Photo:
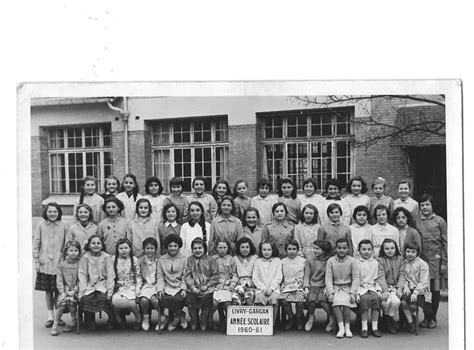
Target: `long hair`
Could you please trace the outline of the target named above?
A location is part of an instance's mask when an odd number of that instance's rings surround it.
[[[80,204],[76,209],[75,215],[77,219],[78,217],[78,213],[79,209],[84,208],[89,212],[88,222],[89,220],[89,222],[93,221],[93,212],[91,207],[87,204]]]
[[[125,192],[124,186],[123,183],[123,181],[124,183],[126,178],[131,178],[133,181],[135,186],[134,187],[132,191],[134,201],[136,201],[136,198],[139,192],[139,186],[135,175],[131,173],[129,173],[124,176],[122,184],[120,188],[119,192]]]
[[[262,252],[262,248],[264,244],[267,244],[271,246],[272,250],[272,257],[279,257],[279,251],[275,243],[268,241],[261,241],[259,245],[259,250],[258,254],[260,258],[263,258]]]
[[[115,286],[117,285],[118,275],[117,266],[119,255],[119,246],[122,244],[127,244],[130,248],[129,256],[131,264],[131,272],[132,270],[134,284],[136,284],[136,273],[131,241],[126,238],[122,238],[117,241],[115,249],[114,266],[113,264],[115,275]]]
[[[140,204],[145,203],[149,204],[148,205],[148,213],[147,217],[150,217],[152,213],[152,207],[150,201],[146,198],[141,198],[136,202],[136,206],[135,211],[138,216],[139,216],[139,208]]]
[[[118,178],[114,175],[110,175],[106,177],[104,183],[104,194],[107,193],[107,184],[108,180],[115,180],[117,184],[117,192],[119,191],[120,187],[120,182]]]
[[[149,188],[151,184],[152,183],[154,182],[158,184],[159,188],[158,193],[158,195],[161,195],[163,191],[163,186],[160,180],[156,177],[152,176],[146,180],[145,187],[145,192],[148,194],[150,194]]]
[[[237,188],[239,184],[244,183],[248,190],[248,184],[246,180],[240,179],[236,181],[233,189],[233,197],[234,199],[238,197],[239,195],[237,191]]]
[[[293,188],[291,194],[291,198],[294,199],[297,197],[297,189],[294,182],[291,178],[285,178],[281,180],[278,185],[277,192],[278,196],[283,196],[282,189],[282,185],[286,183],[289,184],[291,184]]]
[[[188,213],[190,213],[190,209],[192,205],[194,205],[198,206],[201,210],[201,215],[200,219],[198,223],[201,227],[204,241],[207,241],[206,222],[205,220],[204,209],[203,205],[198,201],[193,201],[189,204],[188,209]],[[191,215],[189,215],[188,224],[193,228],[195,224],[192,219]]]
[[[402,207],[397,207],[394,211],[392,215],[392,222],[398,227],[397,221],[396,219],[399,214],[399,213],[403,213],[406,216],[407,220],[407,225],[409,226],[413,226],[413,218],[411,214],[406,208]]]
[[[84,188],[87,181],[92,181],[95,185],[95,181],[94,177],[90,176],[85,176],[80,182],[80,191],[79,204],[83,204],[84,198],[86,194]]]
[[[346,190],[348,193],[352,193],[351,187],[354,181],[357,181],[361,182],[362,187],[361,192],[361,194],[365,194],[368,190],[367,184],[365,180],[364,180],[362,176],[356,175],[357,176],[353,176],[346,185]]]
[[[222,198],[225,196],[229,196],[232,197],[232,192],[229,184],[227,181],[220,179],[218,180],[217,180],[212,189],[212,191],[211,193],[214,198],[216,201],[216,202],[221,200],[219,196],[216,191],[219,184],[224,184],[226,187],[226,192]]]
[[[43,208],[42,218],[47,221],[49,220],[47,216],[47,211],[50,206],[54,207],[57,209],[58,213],[58,217],[56,221],[60,221],[62,217],[62,210],[59,204],[55,202],[49,202],[49,203],[45,205],[44,210]]]
[[[230,201],[232,206],[231,213],[231,215],[235,216],[235,203],[232,197],[226,195],[222,197],[218,204],[218,214],[221,215],[222,213],[222,209],[221,207],[223,202],[226,200]]]
[[[386,244],[393,243],[395,246],[395,254],[394,256],[396,257],[401,255],[398,245],[396,241],[390,238],[385,238],[387,239],[384,239],[381,245],[379,252],[379,257],[386,257],[386,255],[384,251],[384,248]]]
[[[308,209],[313,210],[314,216],[311,222],[309,223],[312,225],[316,224],[318,221],[318,217],[319,213],[317,209],[314,205],[310,204],[306,204],[302,209],[300,213],[299,219],[301,223],[305,223],[305,221],[304,212]]]

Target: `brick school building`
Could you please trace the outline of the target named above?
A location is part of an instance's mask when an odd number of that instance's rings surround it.
[[[113,173],[121,180],[126,172],[136,174],[142,194],[146,178],[155,175],[163,181],[165,194],[169,192],[169,179],[177,175],[185,179],[185,191],[190,192],[192,178],[203,175],[207,180],[207,191],[220,178],[228,180],[232,187],[237,179],[248,180],[249,194],[254,196],[257,178],[266,177],[276,186],[279,178],[289,176],[295,180],[300,190],[304,178],[311,177],[317,180],[319,193],[323,191],[326,180],[335,177],[345,184],[352,175],[362,175],[370,186],[379,175],[387,180],[387,194],[396,198],[397,183],[402,179],[412,180],[414,199],[426,191],[435,196],[435,211],[446,219],[446,143],[444,134],[445,110],[442,96],[350,97],[336,101],[318,96],[319,103],[309,103],[293,97],[135,97],[70,99],[64,98],[32,99],[31,105],[32,215],[40,216],[44,204],[54,200],[62,206],[66,215],[71,215],[73,203],[78,196],[80,179],[87,175],[93,175],[97,180],[98,193],[104,192],[104,178]]]

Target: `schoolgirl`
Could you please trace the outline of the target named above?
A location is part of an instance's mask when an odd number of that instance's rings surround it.
[[[345,238],[347,240],[349,249],[348,254],[351,255],[353,254],[351,231],[349,227],[341,223],[342,210],[340,205],[337,203],[331,203],[327,208],[327,215],[330,219],[330,222],[324,224],[319,228],[318,233],[318,240],[324,240],[329,242],[333,250],[333,254],[335,253],[337,240],[341,238]]]
[[[160,223],[162,216],[162,211],[164,204],[165,196],[162,195],[163,190],[163,186],[161,182],[158,178],[153,176],[147,179],[145,185],[145,189],[146,195],[143,197],[149,200],[151,204],[152,210],[151,216],[155,219],[157,223]]]
[[[274,218],[271,224],[267,224],[263,229],[262,234],[262,242],[265,241],[270,243],[274,243],[278,251],[278,255],[281,259],[287,256],[285,248],[286,243],[287,243],[294,238],[294,226],[287,220],[287,216],[288,212],[285,203],[278,202],[273,205],[272,210]]]
[[[144,331],[148,331],[150,328],[150,319],[152,310],[157,310],[159,319],[160,317],[160,311],[157,292],[158,268],[157,269],[159,254],[159,246],[157,241],[154,237],[149,237],[145,239],[144,238],[142,246],[144,253],[139,260],[140,271],[141,273],[142,284],[139,296],[138,294],[140,310],[143,315],[141,327]]]
[[[417,201],[410,197],[411,185],[410,181],[406,180],[403,180],[398,183],[397,189],[399,198],[394,200],[394,209],[399,207],[403,207],[408,210],[411,214],[413,218],[417,218],[419,214],[419,206]]]
[[[188,218],[188,213],[187,211],[189,206],[189,202],[187,197],[183,193],[183,187],[184,183],[183,179],[178,177],[173,177],[169,183],[171,194],[164,199],[163,206],[171,203],[175,205],[178,209],[179,215],[177,220],[178,224],[183,224]]]
[[[388,223],[388,208],[382,205],[380,205],[375,208],[375,214],[377,218],[377,224],[371,226],[369,230],[370,239],[373,245],[374,256],[377,257],[382,243],[385,238],[390,238],[397,242],[401,241],[399,237],[400,235],[398,229]]]
[[[302,209],[299,219],[299,223],[295,227],[295,234],[294,239],[298,242],[300,249],[298,253],[301,256],[305,258],[309,255],[313,248],[313,242],[317,239],[319,227],[318,220],[319,214],[317,208],[311,204],[306,204]]]
[[[347,203],[347,201],[343,201],[340,196],[340,192],[342,188],[340,182],[336,178],[332,178],[326,182],[325,187],[325,191],[326,195],[321,203],[321,211],[320,211],[322,222],[321,220],[321,225],[332,222],[327,213],[329,212],[327,210],[330,205],[334,203],[338,204],[341,208],[341,215],[340,220],[343,225],[349,226],[351,221],[350,213],[351,211]]]
[[[143,248],[143,243],[144,239],[151,237],[159,242],[158,229],[158,221],[152,217],[152,207],[150,201],[145,198],[141,198],[136,203],[136,215],[134,219],[130,221],[130,230],[133,254],[137,257],[141,257],[144,253]],[[160,255],[161,249],[160,244],[158,247],[158,255]]]
[[[277,201],[277,196],[270,194],[273,188],[272,183],[266,179],[262,178],[257,181],[257,188],[256,188],[258,195],[252,197],[250,206],[257,209],[260,215],[260,221],[262,225],[265,225],[271,223],[273,219],[272,207]]]
[[[201,203],[197,201],[194,201],[189,204],[188,212],[189,210],[189,218],[187,222],[182,225],[180,232],[180,236],[183,242],[183,247],[182,245],[181,251],[186,257],[192,255],[192,249],[191,244],[194,239],[198,237],[203,239],[206,243],[206,249],[209,241],[210,225],[204,218],[204,209]]]
[[[212,189],[211,194],[215,200],[218,207],[220,202],[224,196],[231,196],[232,198],[232,192],[229,183],[224,180],[220,179],[218,180],[217,180]]]
[[[249,238],[253,242],[254,247],[258,247],[262,239],[263,226],[260,221],[260,217],[259,213],[257,209],[252,207],[249,207],[244,211],[242,225],[243,225],[243,229],[242,233],[238,237],[238,239],[245,237]]]
[[[93,221],[93,214],[92,210],[90,206],[86,204],[80,204],[77,208],[75,214],[76,214],[77,222],[71,225],[66,235],[66,241],[76,241],[80,243],[81,247],[81,252],[84,253],[84,248],[87,241],[91,236],[97,234],[97,225]]]
[[[377,223],[377,219],[375,213],[375,207],[380,204],[386,206],[389,210],[390,216],[394,209],[394,203],[391,197],[385,195],[386,187],[386,182],[384,178],[378,177],[373,183],[371,187],[374,194],[374,196],[370,198],[370,203],[369,210],[370,208],[369,224],[373,224]]]
[[[252,305],[255,297],[255,287],[252,280],[252,275],[254,264],[258,257],[256,254],[256,250],[251,239],[247,237],[243,237],[238,240],[236,250],[236,255],[233,257],[236,263],[238,282],[232,297],[232,305]]]
[[[358,258],[358,251],[357,247],[358,247],[360,241],[364,239],[371,239],[369,228],[371,227],[368,223],[369,213],[369,209],[364,206],[359,206],[354,209],[353,214],[354,223],[349,226],[351,232],[351,236],[353,251],[353,256]]]
[[[217,203],[215,199],[212,195],[205,193],[206,182],[207,180],[203,177],[197,177],[193,179],[192,185],[194,192],[188,198],[189,202],[197,201],[200,202],[203,208],[203,214],[206,222],[210,222],[216,217],[218,208]]]
[[[238,180],[235,184],[233,191],[234,202],[236,210],[236,217],[243,221],[245,210],[250,207],[251,199],[248,195],[248,186],[247,181],[243,180]]]
[[[297,197],[297,190],[292,179],[290,178],[285,178],[280,181],[277,191],[278,197],[278,202],[284,203],[287,208],[287,219],[291,224],[296,225],[299,220],[301,208],[301,201]]]
[[[110,175],[105,178],[104,184],[104,188],[105,192],[100,195],[104,198],[104,201],[107,196],[115,196],[119,193],[120,183],[119,179],[115,176],[114,175]]]
[[[123,180],[122,185],[116,198],[123,202],[124,208],[121,214],[123,217],[129,220],[133,220],[135,216],[136,210],[136,202],[142,197],[139,193],[139,188],[137,180],[134,174],[129,173],[125,175]]]
[[[308,204],[312,204],[317,209],[319,214],[317,219],[320,224],[322,219],[320,216],[321,214],[321,206],[324,199],[321,195],[317,193],[317,182],[312,178],[308,178],[304,180],[302,186],[303,194],[297,197],[300,199],[302,208]]]
[[[422,249],[421,238],[420,233],[413,227],[414,223],[410,212],[406,209],[402,207],[399,207],[394,210],[392,220],[395,226],[399,231],[399,241],[397,243],[401,250],[404,251],[404,247],[407,242],[412,241],[416,242],[417,245]]]
[[[180,216],[180,212],[178,207],[172,203],[168,203],[163,207],[162,214],[162,218],[160,223],[158,226],[158,233],[160,241],[161,250],[161,254],[165,254],[167,248],[164,246],[164,242],[167,236],[171,234],[175,234],[179,236],[181,228],[181,224],[177,223]]]
[[[124,207],[123,203],[118,198],[110,196],[105,199],[103,206],[103,210],[107,216],[99,224],[97,230],[97,234],[103,239],[105,244],[104,249],[110,255],[114,254],[117,242],[122,238],[127,238],[131,237],[129,220],[121,216],[121,212],[123,211]]]
[[[96,189],[95,180],[92,176],[86,176],[81,180],[80,185],[80,197],[76,201],[74,205],[73,212],[75,214],[77,214],[77,209],[79,205],[83,204],[87,204],[92,210],[93,223],[97,224],[103,219],[104,215],[102,208],[104,201],[103,197],[96,193]],[[75,218],[77,221],[77,216]]]
[[[351,224],[355,222],[352,217],[354,209],[358,206],[362,205],[368,208],[370,207],[370,199],[365,193],[368,191],[367,184],[362,176],[357,175],[350,179],[346,186],[346,191],[348,194],[344,197],[342,201],[346,203],[349,209],[348,215],[351,219]]]

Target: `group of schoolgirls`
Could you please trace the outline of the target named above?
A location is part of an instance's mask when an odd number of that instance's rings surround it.
[[[188,308],[190,329],[225,328],[227,305],[272,305],[275,323],[281,307],[285,331],[294,328],[310,331],[313,327],[316,307],[320,307],[329,315],[325,331],[338,327],[337,338],[351,337],[350,312],[357,308],[362,326],[361,337],[367,337],[370,318],[373,336],[379,337],[378,321],[381,308],[385,330],[396,333],[400,325],[394,320],[406,321],[410,332],[414,331],[413,312],[418,305],[423,306],[425,318],[420,326],[434,329],[439,301],[440,280],[447,267],[447,237],[445,221],[433,213],[431,196],[420,197],[420,205],[410,197],[410,184],[405,180],[398,185],[399,198],[395,200],[385,195],[385,180],[378,178],[372,186],[374,197],[366,196],[367,186],[362,177],[354,176],[347,185],[345,198],[340,198],[341,186],[336,179],[327,180],[324,197],[316,193],[317,185],[312,178],[303,182],[303,195],[297,196],[294,182],[289,177],[280,181],[277,196],[271,194],[272,184],[264,178],[257,182],[258,196],[249,198],[247,181],[237,180],[233,193],[227,181],[218,180],[210,194],[205,193],[206,178],[197,177],[192,181],[193,192],[189,197],[183,194],[183,179],[170,179],[170,196],[164,196],[161,181],[155,177],[148,178],[145,185],[146,196],[140,196],[135,175],[126,174],[121,185],[114,175],[105,180],[105,193],[97,195],[94,178],[87,177],[82,180],[81,194],[74,208],[75,223],[69,227],[61,219],[61,207],[55,203],[46,204],[42,219],[34,234],[33,254],[37,276],[35,289],[45,291],[48,319],[45,325],[57,336],[59,326],[65,326],[63,332],[72,331],[76,325],[76,308],[80,306],[86,326],[95,331],[95,312],[104,311],[108,316],[107,329],[126,327],[126,315],[131,312],[135,318],[134,329],[150,330],[152,309],[159,313],[155,330],[188,328],[188,320],[183,309]],[[66,326],[60,317],[65,312],[71,312],[71,323]],[[213,321],[215,310],[219,315],[219,327]],[[395,227],[387,222],[392,217]]]

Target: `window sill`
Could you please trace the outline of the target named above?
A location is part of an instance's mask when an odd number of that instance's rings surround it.
[[[46,198],[42,201],[42,205],[46,205],[47,203],[54,202],[58,203],[61,206],[73,206],[75,202],[79,196],[78,194],[53,194]]]

